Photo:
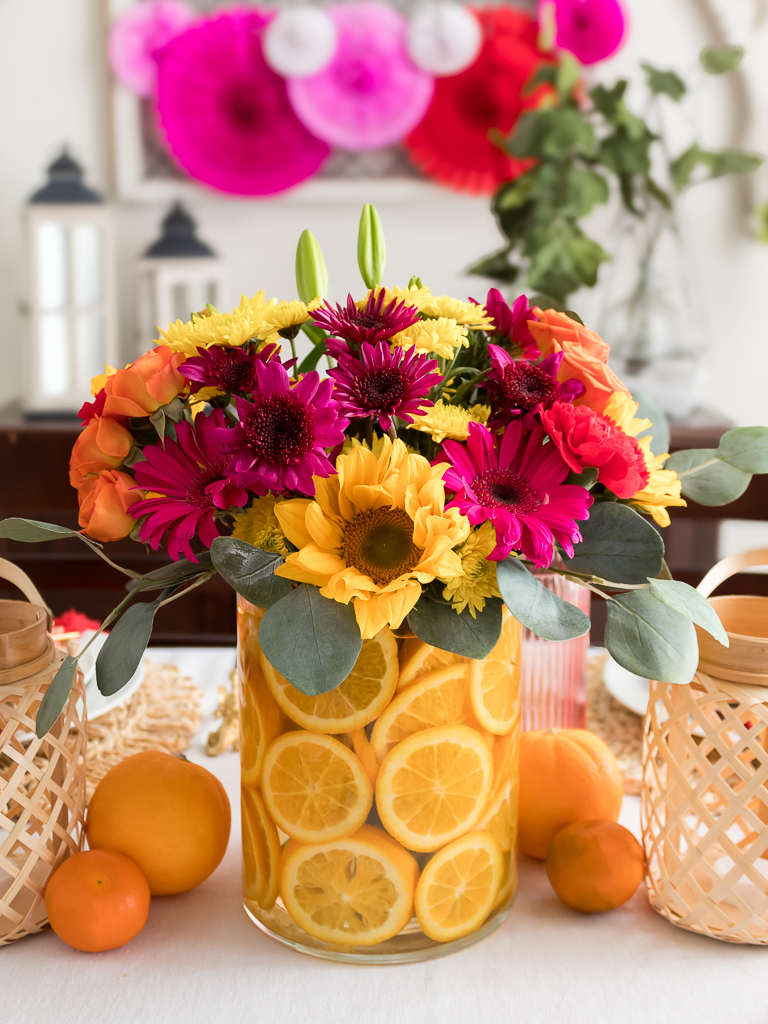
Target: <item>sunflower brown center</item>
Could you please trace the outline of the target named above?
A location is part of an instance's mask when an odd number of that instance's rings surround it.
[[[558,389],[556,380],[544,370],[528,362],[520,361],[506,368],[504,375],[503,386],[504,397],[511,407],[523,410],[531,410],[541,403],[546,403],[555,395]]]
[[[423,549],[418,548],[413,541],[413,522],[404,510],[393,508],[380,508],[371,511],[358,513],[347,526],[344,533],[341,555],[348,567],[353,567],[369,577],[378,587],[384,587],[400,576],[414,571],[423,554]]]
[[[472,487],[481,504],[487,507],[504,507],[516,514],[527,514],[533,512],[540,502],[534,490],[529,483],[513,470],[491,469],[475,478]]]
[[[274,464],[290,461],[303,456],[313,448],[315,439],[313,410],[293,394],[276,392],[265,396],[249,410],[242,423],[249,445],[267,461]]]

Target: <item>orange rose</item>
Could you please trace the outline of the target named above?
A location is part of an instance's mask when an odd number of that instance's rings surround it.
[[[129,431],[115,420],[108,417],[94,416],[80,433],[74,445],[70,460],[69,480],[73,487],[79,488],[89,474],[95,474],[105,469],[115,469],[120,466],[129,453],[133,445],[133,440]]]
[[[587,406],[602,414],[613,395],[617,392],[629,393],[628,389],[607,364],[610,347],[595,333],[564,314],[551,309],[546,311],[535,309],[535,314],[540,318],[538,322],[532,320],[526,321],[543,355],[547,356],[556,352],[563,352],[563,358],[558,375],[558,380],[576,379],[584,385],[585,391],[574,404]]]
[[[187,359],[185,353],[174,353],[168,346],[159,346],[150,350],[125,369],[116,371],[104,381],[105,398],[104,415],[123,417],[143,417],[151,415],[160,407],[169,403],[186,387],[188,382],[178,371],[178,366]]]
[[[136,488],[135,480],[129,475],[111,470],[101,470],[98,475],[86,478],[79,490],[78,496],[80,507],[79,524],[87,535],[94,539],[106,542],[120,539],[126,537],[134,527],[135,521],[128,511],[130,507],[142,498],[143,492]]]

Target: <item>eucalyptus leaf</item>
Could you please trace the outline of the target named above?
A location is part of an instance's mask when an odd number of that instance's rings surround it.
[[[751,475],[720,460],[715,449],[692,449],[674,452],[664,467],[676,472],[681,478],[682,492],[685,497],[705,506],[720,506],[730,503],[742,495],[750,483]]]
[[[216,538],[211,547],[211,556],[214,567],[239,595],[254,603],[258,603],[254,599],[261,596],[264,591],[257,586],[261,581],[274,573],[284,560],[279,553],[265,551],[239,539],[230,536]]]
[[[67,656],[54,676],[42,699],[36,718],[36,724],[35,728],[37,737],[41,738],[47,734],[58,719],[71,691],[78,664],[77,657]]]
[[[408,617],[408,624],[416,636],[424,642],[459,655],[475,659],[484,659],[495,646],[501,634],[502,616],[502,602],[497,599],[486,600],[485,608],[474,619],[467,610],[459,614],[449,605],[434,601],[424,594]]]
[[[725,647],[729,647],[729,638],[716,612],[703,595],[684,582],[671,579],[650,579],[650,594],[657,600],[678,612],[708,632]]]
[[[155,427],[161,444],[164,444],[166,425],[166,419],[165,410],[161,407],[150,416],[150,423]]]
[[[577,638],[587,633],[590,628],[590,621],[587,615],[549,590],[516,558],[510,557],[497,564],[497,582],[503,599],[511,613],[534,634],[548,640],[559,641]]]
[[[251,595],[248,599],[250,603],[259,608],[268,608],[275,604],[290,593],[292,589],[292,583],[287,579],[273,574],[263,578],[248,589]]]
[[[213,565],[210,553],[206,551],[200,554],[197,562],[193,562],[186,557],[162,566],[127,584],[127,589],[156,590],[165,588],[171,584],[183,582],[209,571]]]
[[[642,677],[677,684],[688,684],[692,679],[698,665],[698,646],[693,623],[677,611],[655,599],[649,591],[638,590],[608,600],[605,644],[612,657],[627,670]]]
[[[65,537],[76,537],[80,539],[85,539],[78,531],[39,521],[14,517],[6,519],[0,522],[0,538],[27,543],[36,543],[54,540],[59,540]],[[92,541],[90,543],[99,546],[98,542]]]
[[[768,473],[768,426],[753,426],[752,427],[734,428],[724,433],[720,440],[716,453],[718,457],[731,466],[748,473],[755,474],[761,474]]]
[[[712,45],[704,48],[700,53],[700,61],[705,71],[711,74],[722,74],[736,69],[740,64],[745,52],[743,47],[736,45],[726,45],[718,46]]]
[[[295,687],[308,696],[316,696],[334,689],[350,674],[363,645],[352,604],[346,605],[322,596],[317,587],[302,584],[269,608],[263,617],[259,630],[259,641],[262,651],[273,667]]]
[[[129,682],[138,668],[152,633],[154,616],[162,600],[168,594],[166,589],[161,597],[151,602],[140,603],[129,606],[111,629],[96,659],[96,680],[99,691],[106,696],[114,694]]]
[[[579,524],[583,540],[574,545],[574,557],[562,556],[569,569],[621,584],[643,584],[649,576],[656,577],[661,570],[664,552],[664,544],[659,532],[640,515],[628,506],[612,502],[602,502],[592,506],[588,520]]]

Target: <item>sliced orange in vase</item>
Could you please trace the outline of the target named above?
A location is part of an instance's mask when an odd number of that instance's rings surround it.
[[[469,691],[473,710],[480,725],[489,732],[496,735],[504,735],[516,727],[520,713],[519,699],[520,673],[519,655],[520,649],[521,624],[505,610],[500,639],[485,660],[471,662]]]
[[[268,910],[275,904],[278,893],[278,866],[280,854],[280,842],[277,830],[269,815],[261,793],[256,789],[242,787],[241,794],[243,845],[243,893],[246,899],[257,902],[263,909]]]

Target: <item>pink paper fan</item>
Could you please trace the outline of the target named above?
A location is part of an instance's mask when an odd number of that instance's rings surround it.
[[[130,90],[141,96],[151,96],[155,91],[157,72],[155,53],[192,24],[196,19],[196,14],[180,0],[146,0],[130,9],[113,23],[109,37],[108,50],[111,67],[116,78]]]
[[[336,55],[327,68],[313,77],[291,80],[288,84],[288,94],[296,114],[313,133],[330,144],[349,150],[361,150],[382,147],[397,142],[421,120],[429,105],[434,89],[434,80],[431,75],[415,67],[408,56],[406,48],[406,21],[398,12],[380,2],[347,2],[327,10],[336,25],[338,38]]]
[[[556,0],[555,5],[557,31],[556,42],[557,46],[572,53],[582,64],[589,65],[608,58],[619,50],[625,38],[628,20],[624,9],[619,0]]]
[[[219,190],[235,194],[262,195],[285,190],[315,173],[329,153],[328,145],[313,136],[297,118],[289,102],[285,82],[268,67],[262,54],[261,33],[270,16],[251,7],[227,12],[200,21],[158,54],[158,83],[157,106],[160,123],[171,154],[191,176]]]

